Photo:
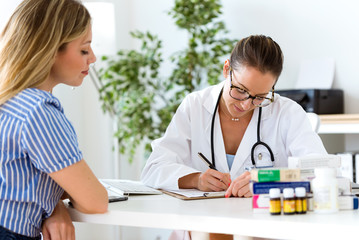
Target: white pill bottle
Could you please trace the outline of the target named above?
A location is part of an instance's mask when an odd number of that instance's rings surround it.
[[[339,211],[338,196],[338,182],[336,178],[336,168],[314,168],[315,177],[312,181],[313,200],[314,206],[314,212],[319,213],[331,213]]]

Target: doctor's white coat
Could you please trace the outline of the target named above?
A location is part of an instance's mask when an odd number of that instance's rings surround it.
[[[208,167],[198,156],[198,152],[203,153],[211,162],[211,123],[214,110],[219,94],[223,86],[223,81],[222,83],[188,95],[182,102],[168,127],[164,136],[152,142],[152,152],[143,170],[141,179],[145,184],[155,188],[169,189],[174,190],[178,189],[178,179],[191,173],[207,171]],[[309,154],[327,154],[319,136],[313,131],[305,111],[295,102],[289,99],[275,94],[275,101],[268,106],[262,108],[262,115],[260,135],[262,141],[269,145],[273,152],[275,160],[272,165],[269,153],[263,146],[257,146],[255,153],[256,157],[260,152],[263,156],[262,160],[256,159],[256,166],[263,166],[286,167],[288,156],[303,156]],[[230,173],[232,180],[241,175],[247,167],[253,166],[251,162],[251,149],[257,140],[258,107],[256,108],[236,153],[231,171],[228,167],[218,111],[216,113],[214,128],[214,145],[215,163],[217,170],[221,172]]]

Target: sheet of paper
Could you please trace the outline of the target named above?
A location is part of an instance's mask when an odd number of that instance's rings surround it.
[[[330,89],[334,80],[335,62],[333,58],[323,58],[325,59],[320,59],[306,60],[302,62],[299,74],[298,80],[295,87],[297,89]]]
[[[170,190],[170,192],[171,192],[182,195],[188,197],[201,197],[205,196],[212,197],[219,196],[223,196],[225,195],[225,191],[217,192],[205,192],[195,189],[182,189],[178,190]]]

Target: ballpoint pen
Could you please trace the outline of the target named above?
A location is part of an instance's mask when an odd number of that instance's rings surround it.
[[[208,167],[217,171],[218,171],[212,163],[200,152],[198,152],[198,156],[208,165]]]

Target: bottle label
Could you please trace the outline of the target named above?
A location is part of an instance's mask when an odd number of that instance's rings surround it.
[[[294,199],[292,200],[284,200],[283,203],[283,212],[286,213],[294,213],[296,209],[295,208],[295,201]]]
[[[322,187],[320,188],[316,188],[314,192],[313,198],[314,206],[314,210],[328,210],[337,208],[338,203],[336,199],[335,200],[335,196],[339,196],[338,195],[337,191],[333,191],[332,187]]]
[[[280,213],[281,211],[281,200],[279,199],[277,200],[270,200],[270,204],[269,209],[270,213]]]
[[[300,213],[308,211],[307,210],[307,203],[306,199],[296,199],[296,212]]]

